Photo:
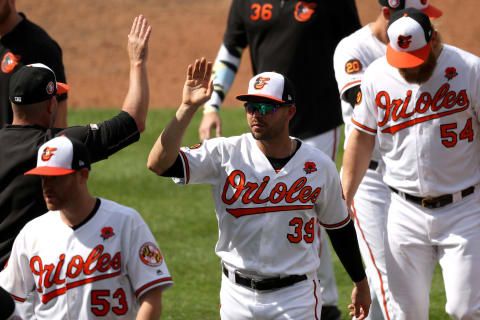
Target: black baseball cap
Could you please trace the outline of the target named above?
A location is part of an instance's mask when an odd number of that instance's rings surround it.
[[[291,105],[295,103],[295,91],[293,83],[286,77],[281,74],[274,72],[264,72],[254,76],[250,79],[247,94],[239,95],[236,98],[241,101],[257,102],[276,103],[287,104]]]
[[[67,175],[83,168],[91,169],[90,168],[91,161],[89,152],[85,144],[75,139],[64,136],[59,136],[48,141],[41,146],[38,151],[37,162],[37,167],[25,172],[25,175],[31,175],[54,176]]]
[[[402,10],[408,8],[415,8],[422,11],[426,14],[431,18],[437,18],[442,16],[443,12],[439,9],[429,4],[429,0],[378,0],[381,5],[390,8],[394,10]]]
[[[39,63],[27,65],[22,67],[12,75],[9,85],[9,98],[12,103],[19,105],[31,104],[41,102],[49,99],[53,96],[65,93],[69,90],[69,86],[65,84],[56,81],[55,73],[50,68],[43,64]]]

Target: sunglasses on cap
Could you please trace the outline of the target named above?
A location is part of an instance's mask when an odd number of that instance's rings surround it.
[[[246,102],[244,105],[246,112],[252,115],[257,111],[259,114],[264,115],[275,113],[277,109],[283,106],[287,106],[287,104],[274,104],[262,102]]]

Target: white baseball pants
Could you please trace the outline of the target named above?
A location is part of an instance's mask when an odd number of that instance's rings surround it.
[[[391,291],[398,308],[395,312],[399,319],[424,320],[429,319],[429,295],[432,276],[437,263],[441,265],[447,299],[446,312],[454,319],[480,319],[480,278],[478,274],[478,267],[480,263],[480,192],[478,184],[474,193],[456,202],[437,209],[427,209],[403,199],[395,193],[391,192],[391,203],[387,219],[386,265]]]
[[[222,320],[319,320],[320,316],[322,303],[321,299],[319,285],[315,275],[309,276],[307,279],[287,287],[275,290],[259,291],[242,286],[234,283],[222,273],[222,281],[220,293],[220,315]]]

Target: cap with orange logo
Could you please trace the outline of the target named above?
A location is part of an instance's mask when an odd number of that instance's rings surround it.
[[[241,101],[262,102],[273,103],[290,104],[290,105],[295,103],[295,92],[294,87],[290,80],[279,73],[271,72],[264,72],[253,77],[249,82],[248,92],[247,94],[239,95],[236,98]]]
[[[413,8],[401,10],[392,15],[387,31],[389,39],[389,44],[387,45],[386,56],[388,63],[394,67],[399,68],[411,68],[419,66],[427,60],[431,50],[431,40],[433,33],[433,28],[427,15],[421,11]]]
[[[69,86],[63,83],[57,82],[54,72],[50,68],[43,64],[39,63],[27,65],[22,67],[12,75],[9,84],[9,98],[11,102],[17,105],[33,104],[47,100],[56,95],[59,95],[65,93],[69,90]]]
[[[64,136],[60,136],[48,141],[39,148],[37,159],[37,167],[24,173],[27,175],[38,175],[51,176],[68,175],[82,168],[86,168],[90,169],[90,157],[87,147],[79,141]]]
[[[437,18],[442,16],[443,12],[439,9],[429,4],[429,0],[379,0],[379,3],[383,6],[389,7],[394,10],[402,10],[408,8],[414,8],[420,10],[426,14],[431,18]]]

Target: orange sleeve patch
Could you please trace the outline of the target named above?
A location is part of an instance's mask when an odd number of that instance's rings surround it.
[[[352,74],[360,72],[363,68],[361,62],[357,59],[352,59],[348,61],[347,61],[345,65],[345,72],[348,74]]]

